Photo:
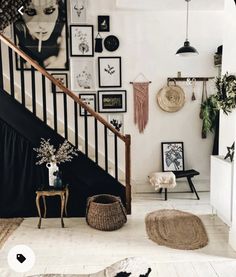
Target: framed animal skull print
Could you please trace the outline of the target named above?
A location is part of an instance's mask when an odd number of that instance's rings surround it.
[[[71,23],[86,23],[86,18],[87,4],[87,0],[70,0],[71,14]]]

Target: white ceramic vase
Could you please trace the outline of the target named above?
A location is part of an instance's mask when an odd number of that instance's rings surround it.
[[[48,167],[49,177],[49,186],[54,186],[54,181],[56,178],[56,176],[54,174],[55,172],[59,170],[59,169],[56,163],[52,162],[48,163],[46,165],[47,169]]]

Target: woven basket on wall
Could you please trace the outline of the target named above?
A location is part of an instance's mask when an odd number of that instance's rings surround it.
[[[119,197],[111,195],[105,194],[97,195],[88,198],[86,216],[86,220],[89,225],[94,228],[99,230],[106,231],[111,231],[116,230],[122,227],[127,221],[126,211]]]

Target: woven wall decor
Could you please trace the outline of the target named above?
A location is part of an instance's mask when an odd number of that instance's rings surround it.
[[[21,17],[20,13],[18,11],[19,8],[23,6],[24,8],[32,1],[30,0],[3,0],[5,1],[1,1],[0,12],[0,31],[3,31],[7,26],[16,21]]]
[[[149,86],[150,82],[133,82],[134,102],[134,123],[138,125],[139,133],[143,133],[146,126],[148,122],[149,116]]]
[[[184,105],[185,103],[185,95],[183,90],[180,86],[176,85],[176,83],[174,79],[174,84],[170,84],[170,82],[168,82],[168,84],[161,89],[159,91],[157,95],[157,101],[161,109],[168,112],[176,112],[180,110]]]

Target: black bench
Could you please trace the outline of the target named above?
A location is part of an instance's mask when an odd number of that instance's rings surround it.
[[[194,185],[192,181],[192,179],[195,175],[196,176],[201,174],[197,171],[193,169],[191,169],[189,170],[180,171],[172,172],[175,174],[176,178],[176,179],[183,178],[187,178],[188,183],[192,193],[195,193],[196,196],[199,201],[200,199]],[[167,189],[165,189],[165,200],[167,200]],[[162,191],[162,189],[160,189],[160,194]]]

